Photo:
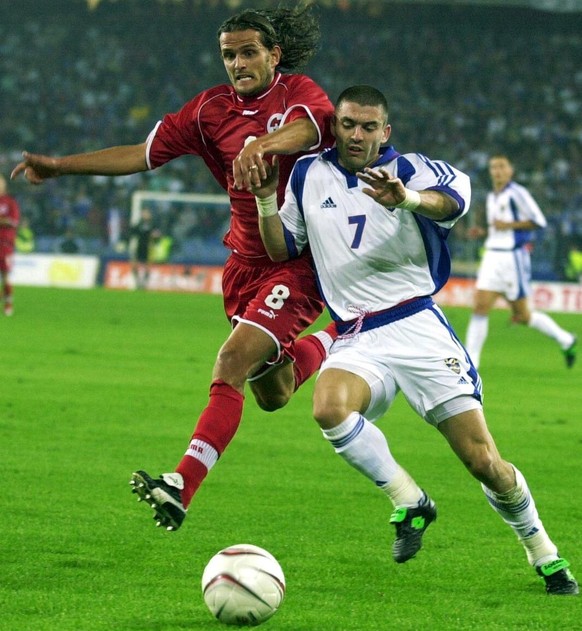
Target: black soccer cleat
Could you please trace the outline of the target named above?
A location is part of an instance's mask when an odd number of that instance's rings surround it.
[[[536,568],[538,575],[544,579],[547,595],[575,595],[579,594],[579,588],[578,583],[569,569],[570,563],[566,560],[562,558],[557,559],[537,567]]]
[[[129,484],[133,487],[132,492],[138,495],[138,501],[146,501],[154,511],[154,518],[157,527],[163,527],[170,531],[175,531],[180,527],[186,516],[186,510],[182,504],[181,493],[183,486],[182,475],[175,473],[162,474],[157,480],[152,479],[145,471],[140,470],[133,473]]]
[[[572,368],[576,360],[577,354],[577,347],[578,339],[575,335],[572,344],[568,348],[563,350],[564,357],[567,368]]]
[[[413,508],[406,507],[396,508],[390,518],[390,523],[394,524],[396,529],[396,538],[393,545],[392,551],[394,560],[398,563],[403,563],[415,556],[422,546],[422,538],[424,533],[428,527],[437,517],[436,504],[425,494],[421,505]]]

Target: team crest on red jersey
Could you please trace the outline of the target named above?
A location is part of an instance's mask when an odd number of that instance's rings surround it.
[[[282,113],[275,113],[269,117],[267,124],[267,132],[270,133],[276,131],[280,126],[283,115]]]

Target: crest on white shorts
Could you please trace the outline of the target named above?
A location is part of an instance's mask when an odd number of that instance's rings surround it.
[[[454,358],[448,358],[444,360],[444,361],[447,367],[455,373],[458,374],[462,373],[461,372],[461,367],[458,359]]]

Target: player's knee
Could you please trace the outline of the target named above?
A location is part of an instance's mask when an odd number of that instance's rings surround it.
[[[259,407],[263,410],[269,412],[275,411],[285,406],[292,397],[295,390],[295,382],[291,365],[290,363],[288,366],[282,365],[278,368],[268,371],[260,378],[250,379],[249,384],[252,392]]]
[[[291,397],[292,393],[282,392],[263,394],[255,391],[254,393],[257,404],[264,411],[273,412],[285,406]]]
[[[263,410],[269,412],[273,412],[285,406],[291,398],[294,392],[294,383],[292,379],[291,380],[280,378],[269,379],[267,375],[267,378],[249,382],[251,390],[259,407]]]
[[[319,399],[316,397],[313,404],[313,416],[317,423],[324,429],[328,429],[336,426],[342,422],[346,418],[348,414],[344,408],[335,402],[323,399]]]
[[[228,383],[239,389],[244,386],[247,377],[248,367],[248,361],[238,349],[231,347],[223,347],[219,352],[215,363],[213,375],[215,379],[219,379]]]

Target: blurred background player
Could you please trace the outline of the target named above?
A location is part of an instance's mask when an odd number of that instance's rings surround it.
[[[67,227],[62,238],[59,242],[57,251],[64,254],[78,254],[81,252],[81,248],[80,241],[76,237],[74,229],[71,227]]]
[[[250,188],[266,177],[266,156],[280,154],[281,179],[278,194],[283,200],[285,184],[299,153],[332,146],[333,142],[328,125],[334,109],[323,89],[304,74],[296,74],[311,58],[319,46],[319,24],[310,7],[299,3],[294,9],[246,10],[225,21],[218,30],[219,52],[230,82],[199,93],[176,113],[165,115],[142,144],[112,147],[99,151],[56,158],[26,153],[11,175],[23,174],[28,181],[36,185],[48,178],[68,174],[124,175],[156,168],[182,155],[200,155],[218,182],[227,190],[231,201],[231,224],[223,242],[231,251],[223,272],[224,310],[234,329],[221,348],[214,367],[208,405],[201,414],[187,451],[174,472],[153,479],[143,470],[132,475],[133,490],[153,508],[155,523],[173,531],[181,525],[192,497],[235,434],[242,418],[245,384],[247,379],[260,407],[271,412],[285,405],[295,390],[319,368],[333,339],[326,330],[295,340],[302,331],[317,319],[323,309],[309,253],[286,263],[275,264],[269,259],[259,234],[255,200]]]
[[[15,241],[15,251],[22,254],[26,254],[34,252],[35,248],[35,235],[31,227],[29,218],[25,216],[21,216]]]
[[[484,253],[478,272],[473,310],[467,332],[466,347],[476,367],[480,364],[481,352],[488,334],[489,313],[498,298],[503,296],[511,308],[513,322],[529,326],[554,339],[562,349],[567,367],[572,367],[575,361],[577,339],[574,334],[564,330],[548,315],[536,310],[531,310],[529,304],[531,272],[530,257],[532,231],[546,226],[546,220],[540,208],[526,188],[512,180],[514,171],[511,161],[504,155],[495,155],[489,158],[489,172],[493,190],[488,193],[486,202],[487,230],[479,226],[469,230],[469,236],[476,238],[485,236]]]
[[[9,278],[11,269],[16,237],[20,218],[20,211],[18,203],[15,198],[7,193],[7,182],[5,177],[0,174],[0,276],[2,283],[3,312],[7,316],[13,315],[13,289]]]
[[[154,240],[161,235],[160,231],[155,226],[152,211],[148,208],[142,208],[139,220],[135,224],[130,227],[129,250],[132,269],[136,289],[146,289],[153,256],[153,250]]]
[[[575,239],[570,242],[568,249],[566,261],[565,263],[564,276],[566,280],[573,282],[582,283],[582,239]]]
[[[390,521],[397,528],[392,557],[401,564],[417,554],[425,530],[437,517],[436,505],[392,456],[384,433],[372,423],[388,410],[400,390],[416,413],[442,433],[450,446],[481,486],[490,505],[515,532],[536,572],[544,581],[548,595],[578,595],[578,584],[542,524],[526,481],[518,469],[501,457],[483,415],[481,379],[447,319],[431,298],[448,280],[451,265],[446,240],[456,221],[468,211],[471,197],[470,178],[447,163],[414,153],[399,154],[392,146],[380,148],[390,137],[387,102],[381,92],[368,85],[348,87],[338,98],[333,126],[338,148],[297,161],[280,212],[275,195],[276,172],[256,191],[260,230],[272,259],[279,261],[298,255],[306,246],[311,248],[324,300],[340,334],[322,366],[313,397],[313,413],[325,437],[343,459],[369,479],[389,497],[395,508]]]

